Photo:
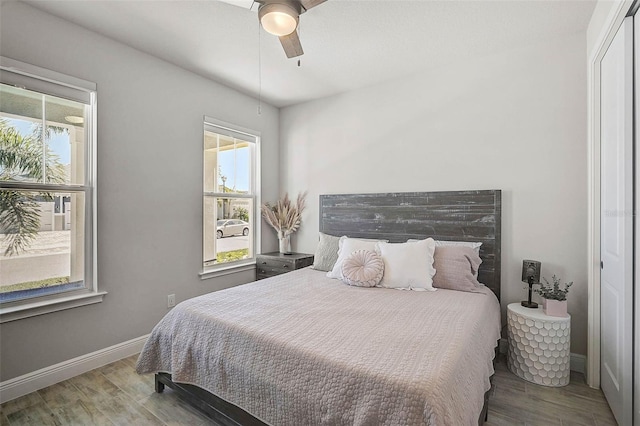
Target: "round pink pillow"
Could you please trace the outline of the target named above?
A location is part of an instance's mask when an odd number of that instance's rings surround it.
[[[384,262],[380,255],[373,251],[367,250],[356,250],[346,257],[342,265],[342,281],[352,286],[373,287],[379,284],[383,276],[384,268]]]

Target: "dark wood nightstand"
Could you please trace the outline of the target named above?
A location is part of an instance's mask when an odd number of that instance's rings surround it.
[[[258,280],[278,275],[312,265],[314,259],[314,255],[301,253],[282,254],[278,252],[272,252],[270,253],[258,254],[256,258],[256,279]]]

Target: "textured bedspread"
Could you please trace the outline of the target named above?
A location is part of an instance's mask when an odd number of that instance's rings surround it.
[[[253,283],[204,295],[181,303],[168,313],[154,329],[139,358],[137,368],[138,373],[170,372],[174,381],[197,385],[242,408],[271,425],[355,424],[360,425],[471,425],[477,423],[493,370],[492,361],[500,330],[500,309],[496,297],[487,288],[486,293],[467,293],[448,290],[417,292],[392,289],[352,287],[325,277],[325,273],[307,268]]]

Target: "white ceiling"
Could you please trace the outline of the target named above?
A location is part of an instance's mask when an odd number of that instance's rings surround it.
[[[541,40],[585,31],[595,5],[595,0],[515,1],[488,1],[330,0],[300,16],[300,36],[305,53],[298,68],[297,59],[287,59],[276,37],[260,30],[256,12],[214,0],[175,1],[24,0],[31,5],[253,96],[258,97],[260,83],[263,100],[279,107],[286,106],[398,78],[474,56],[485,55]],[[261,72],[259,66],[259,51],[261,55]]]

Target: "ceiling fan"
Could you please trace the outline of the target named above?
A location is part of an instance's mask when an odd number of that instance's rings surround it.
[[[288,58],[293,58],[304,54],[297,30],[299,20],[299,16],[314,7],[326,1],[327,0],[253,0],[249,9],[253,9],[253,4],[258,4],[258,14],[259,20],[263,28],[268,32],[279,37],[282,46]],[[221,0],[239,6],[245,5],[249,2],[245,0]]]

